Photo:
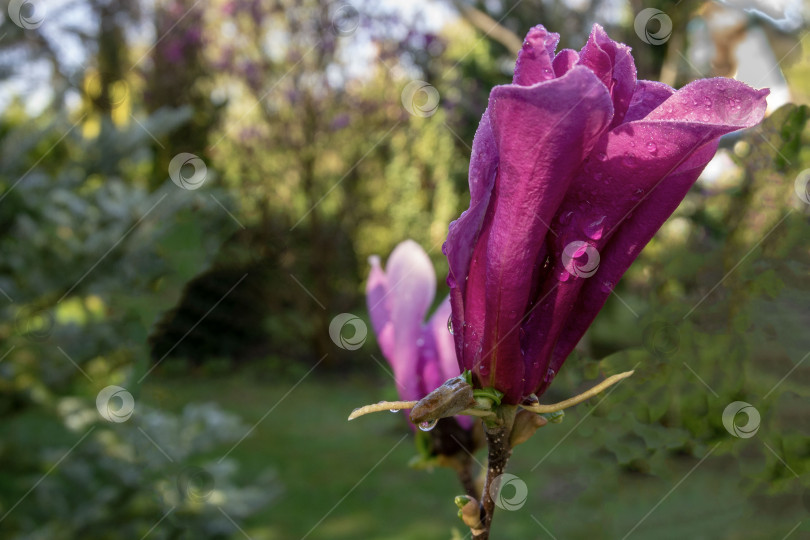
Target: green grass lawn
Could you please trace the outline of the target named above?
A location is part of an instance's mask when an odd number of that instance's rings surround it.
[[[188,402],[213,401],[240,415],[253,430],[229,455],[240,462],[240,481],[248,483],[267,467],[275,470],[282,493],[262,512],[251,519],[244,530],[253,540],[282,539],[449,539],[455,527],[463,537],[467,532],[456,515],[453,497],[462,492],[450,470],[414,471],[406,466],[415,451],[404,416],[380,413],[349,422],[345,420],[352,408],[390,396],[385,382],[349,377],[328,381],[313,374],[295,386],[298,380],[261,380],[246,373],[218,377],[154,377],[144,386],[143,400],[177,412]],[[612,453],[589,446],[589,435],[604,418],[588,415],[587,405],[569,412],[563,423],[544,426],[530,442],[516,448],[509,470],[526,482],[529,492],[525,505],[517,511],[496,513],[493,539],[644,538],[651,539],[782,538],[801,522],[790,538],[807,538],[810,530],[810,515],[795,496],[761,498],[749,495],[741,464],[729,456],[711,456],[704,461],[691,457],[665,457],[666,478],[622,470]],[[210,457],[217,460],[228,447]],[[757,444],[753,438],[743,443]]]

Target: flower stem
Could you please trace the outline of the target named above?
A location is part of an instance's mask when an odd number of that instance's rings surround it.
[[[512,451],[509,441],[517,408],[513,406],[500,406],[498,410],[498,420],[485,428],[488,447],[488,458],[486,479],[481,499],[482,507],[481,528],[473,531],[472,540],[488,540],[494,511],[496,505],[491,493],[493,484],[504,472]]]
[[[476,486],[475,478],[472,471],[473,463],[472,457],[466,456],[460,460],[460,465],[457,469],[457,474],[460,482],[467,495],[478,500],[480,495]]]

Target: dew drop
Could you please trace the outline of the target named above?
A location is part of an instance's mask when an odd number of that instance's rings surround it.
[[[571,274],[566,270],[562,270],[556,276],[559,281],[564,282],[568,280]]]
[[[419,429],[426,432],[430,431],[435,428],[438,422],[438,419],[434,419],[434,420],[422,422],[419,425]]]
[[[653,142],[648,142],[646,146],[647,150],[652,154],[656,154],[657,150],[657,145]]]
[[[614,286],[613,282],[609,281],[602,281],[600,285],[600,289],[604,292],[608,293],[612,290]]]
[[[603,225],[605,218],[607,217],[603,215],[597,219],[587,224],[583,227],[583,231],[590,239],[597,240],[601,239],[603,232]]]
[[[573,211],[570,211],[565,213],[560,216],[559,221],[561,225],[566,225],[571,221],[571,217],[572,217],[574,213]]]
[[[390,409],[390,412],[393,413],[397,413],[400,411],[397,409]]]
[[[450,334],[453,335],[454,333],[454,331],[452,321],[452,314],[448,319],[447,323],[447,327]]]
[[[554,370],[549,368],[546,373],[544,377],[544,382],[548,383],[551,382],[555,375],[555,371]]]
[[[596,157],[598,160],[603,162],[607,160],[607,155],[604,153],[601,152],[597,154]]]

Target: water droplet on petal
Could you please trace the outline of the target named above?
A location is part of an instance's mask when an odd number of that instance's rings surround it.
[[[603,215],[597,219],[590,222],[583,226],[583,231],[590,239],[597,240],[601,239],[603,232],[603,225],[605,218],[607,217]]]
[[[597,154],[596,157],[599,161],[603,161],[603,162],[607,160],[607,155],[604,153],[601,152]]]
[[[435,428],[438,422],[438,419],[434,419],[434,420],[422,422],[419,425],[419,429],[426,432],[430,431]]]
[[[574,213],[572,210],[561,215],[560,216],[559,221],[561,225],[566,225],[571,221],[571,217],[572,217]]]
[[[571,274],[566,270],[562,270],[556,276],[559,281],[564,282],[568,280]]]
[[[657,150],[657,145],[653,142],[648,142],[646,146],[647,150],[652,154],[656,154]]]
[[[447,323],[447,327],[450,334],[453,335],[454,333],[454,331],[452,321],[452,314],[448,319]]]
[[[553,379],[555,375],[555,371],[554,370],[549,368],[546,373],[544,377],[544,382],[549,383]]]
[[[600,289],[604,292],[608,293],[612,290],[614,286],[613,282],[609,281],[602,281],[600,285]]]

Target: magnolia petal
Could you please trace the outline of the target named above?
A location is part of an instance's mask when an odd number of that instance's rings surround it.
[[[436,387],[448,379],[457,376],[460,372],[454,347],[454,340],[448,329],[447,322],[451,314],[451,308],[449,296],[448,295],[436,309],[425,328],[426,332],[430,334],[434,342],[438,360],[437,364],[440,365],[441,381],[436,385],[428,390],[432,391]]]
[[[486,251],[486,334],[483,341],[483,355],[475,370],[482,385],[495,387],[504,392],[508,403],[516,403],[522,396],[523,365],[517,328],[527,305],[533,267],[550,222],[564,196],[573,175],[612,119],[612,106],[606,89],[588,69],[578,65],[562,77],[529,87],[510,85],[495,88],[490,95],[490,112],[493,133],[498,146],[499,168],[495,184],[494,213]],[[470,308],[465,306],[465,318]]]
[[[386,265],[385,276],[387,287],[384,298],[379,298],[380,288],[371,289],[374,294],[374,304],[369,294],[369,304],[373,325],[378,334],[378,340],[385,355],[392,367],[400,395],[405,400],[418,399],[422,397],[419,364],[419,340],[422,336],[422,323],[435,295],[436,281],[433,266],[425,251],[414,241],[406,240],[398,245],[391,254]],[[383,303],[387,304],[388,319],[379,331],[376,319],[380,316],[378,310]]]
[[[621,123],[628,108],[636,86],[636,70],[629,46],[611,40],[600,24],[595,24],[586,44],[580,52],[579,65],[586,66],[594,72],[609,90],[613,102],[614,116],[610,127],[615,127]]]
[[[663,83],[653,81],[639,80],[636,85],[631,101],[624,119],[624,123],[642,119],[667,99],[674,93],[674,89]]]
[[[714,156],[719,141],[715,139],[696,151],[680,166],[634,211],[632,218],[621,225],[610,242],[601,251],[601,262],[597,276],[583,284],[581,293],[562,328],[552,353],[549,368],[556,373],[582,337],[603,306],[614,286],[665,221],[679,205],[707,163]],[[540,386],[540,392],[545,390],[547,383]]]
[[[466,367],[463,352],[464,339],[463,330],[467,325],[465,318],[465,300],[472,256],[485,220],[498,165],[497,150],[491,128],[488,110],[483,116],[475,135],[469,171],[469,183],[471,196],[470,207],[455,221],[450,224],[447,240],[441,249],[447,257],[449,265],[447,283],[450,288],[450,296],[452,308],[452,325],[457,331],[455,341],[457,359],[460,369],[471,369],[471,365]]]
[[[659,228],[677,207],[714,153],[720,137],[727,133],[757,124],[764,116],[766,91],[758,91],[730,79],[695,81],[682,89],[640,120],[619,126],[604,136],[594,150],[594,155],[583,167],[560,208],[560,213],[569,217],[566,225],[560,225],[557,236],[549,239],[552,252],[559,253],[573,241],[587,242],[599,255],[599,269],[590,277],[572,276],[563,283],[547,283],[546,289],[556,288],[550,295],[551,307],[539,310],[526,328],[526,332],[542,331],[554,339],[532,342],[529,355],[539,366],[526,381],[526,392],[546,387],[549,372],[553,376],[584,333],[620,277]],[[565,271],[560,262],[556,262],[560,271]]]
[[[541,24],[531,29],[524,40],[522,48],[518,55],[512,84],[523,86],[530,86],[537,83],[554,78],[555,74],[552,65],[555,50],[560,38],[559,34],[548,32]]]
[[[579,62],[579,55],[577,51],[570,49],[562,49],[555,57],[552,63],[554,72],[557,77],[560,77],[566,73]]]
[[[389,295],[388,279],[381,267],[380,258],[372,255],[369,259],[371,268],[366,288],[367,305],[373,329],[377,337],[377,341],[384,356],[389,359],[393,354],[394,340],[394,329],[391,323],[391,299]]]
[[[449,379],[458,376],[460,372],[454,346],[454,340],[447,327],[447,321],[451,314],[450,300],[447,296],[437,308],[423,329],[424,344],[423,351],[429,351],[422,364],[422,380],[424,385],[423,392],[420,398],[425,396],[440,386]],[[456,421],[465,429],[472,427],[474,421],[471,417],[463,416],[455,416]]]

